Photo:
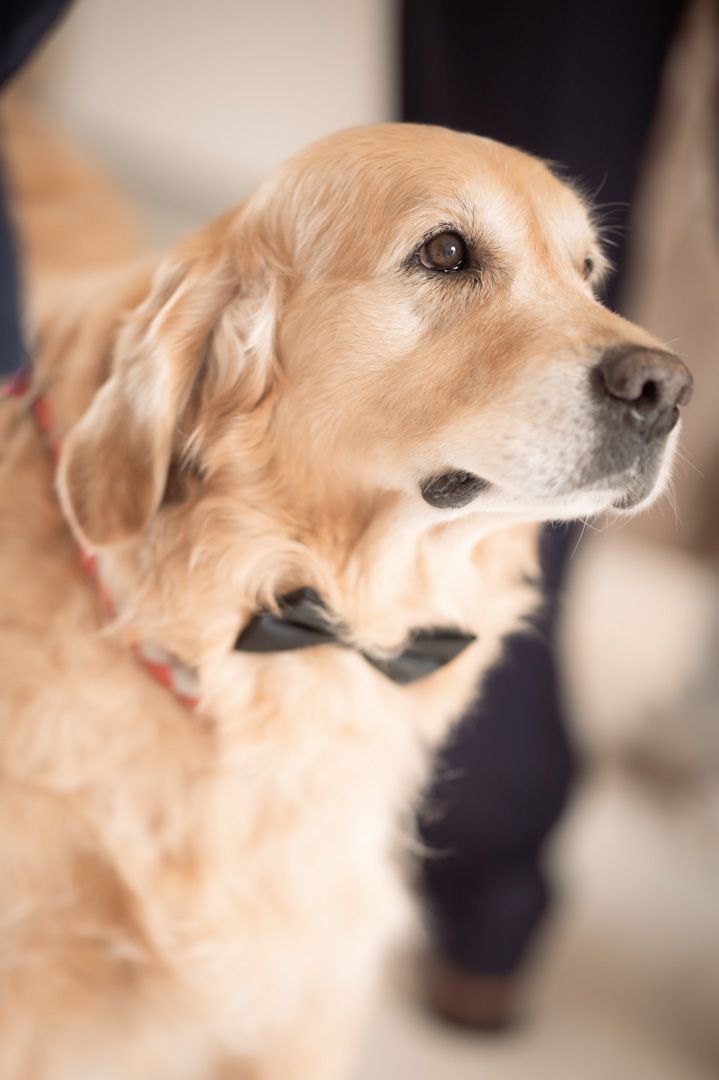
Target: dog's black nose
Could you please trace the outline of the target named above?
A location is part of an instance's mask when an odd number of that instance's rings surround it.
[[[628,344],[608,351],[598,366],[601,387],[616,406],[622,408],[625,421],[648,439],[669,434],[679,418],[678,406],[690,401],[693,382],[691,374],[679,358],[670,353]]]

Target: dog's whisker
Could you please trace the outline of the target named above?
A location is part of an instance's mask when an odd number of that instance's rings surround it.
[[[681,449],[678,446],[675,450],[675,454],[678,459],[693,470],[703,479],[705,478],[704,472],[695,465],[687,455],[683,453]]]
[[[582,527],[573,549],[570,555],[570,559],[573,559],[576,555],[587,527],[587,522],[585,518],[579,518]]]

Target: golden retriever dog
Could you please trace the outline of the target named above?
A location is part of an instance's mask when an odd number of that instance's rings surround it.
[[[506,635],[531,608],[536,522],[638,507],[660,491],[670,465],[679,411],[692,382],[684,365],[651,336],[600,305],[591,289],[604,264],[591,216],[581,197],[538,160],[490,140],[431,127],[389,125],[343,132],[318,142],[283,166],[240,206],[153,265],[131,266],[62,292],[40,288],[31,383],[0,405],[1,754],[0,839],[0,1076],[5,1080],[328,1080],[342,1075],[379,959],[406,906],[397,861],[432,751],[459,717]],[[283,600],[301,588],[320,600],[327,640],[304,648],[242,649],[242,630],[262,617],[284,625]],[[469,634],[454,658],[411,682],[392,678],[391,665],[421,631]],[[94,576],[85,572],[78,550],[94,556]],[[138,655],[147,657],[170,686],[161,685]]]

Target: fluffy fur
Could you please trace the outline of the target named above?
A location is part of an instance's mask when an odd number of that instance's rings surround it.
[[[64,441],[58,471],[24,399],[0,403],[1,767],[0,812],[0,1074],[4,1080],[231,1080],[330,1080],[341,1073],[377,961],[405,906],[396,858],[431,751],[461,713],[505,635],[531,606],[536,521],[604,510],[638,485],[648,495],[667,453],[620,467],[602,455],[602,423],[588,375],[603,348],[619,342],[655,343],[595,301],[583,271],[587,257],[602,260],[583,202],[538,161],[489,141],[430,128],[388,126],[339,134],[289,162],[245,203],[152,267],[141,265],[63,290],[36,290],[35,381],[53,405]],[[478,633],[478,642],[440,672],[405,688],[391,683],[354,651],[327,645],[293,654],[253,656],[231,650],[239,628],[259,606],[301,584],[316,587],[361,647],[382,654],[400,648],[413,628],[450,624]],[[203,700],[195,714],[149,678],[127,647],[133,640],[161,645],[199,673]],[[450,467],[475,471],[492,485],[463,510],[438,510],[421,501],[421,479]],[[437,274],[422,267],[415,254],[428,234],[449,228],[470,237],[478,263],[472,274]],[[73,533],[98,552],[100,572],[119,609],[113,625],[79,564]]]

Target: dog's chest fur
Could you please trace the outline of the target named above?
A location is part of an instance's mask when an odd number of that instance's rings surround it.
[[[396,853],[411,831],[410,806],[426,772],[427,753],[474,691],[479,672],[496,652],[497,635],[487,635],[432,678],[405,688],[394,685],[355,653],[326,646],[305,653],[252,657],[230,652],[208,670],[204,713],[193,714],[153,681],[127,650],[103,631],[107,619],[78,558],[51,490],[51,467],[44,447],[14,410],[4,437],[9,450],[0,485],[6,525],[0,550],[6,587],[2,641],[4,701],[0,758],[4,778],[1,831],[15,842],[0,849],[0,878],[12,996],[21,1002],[39,966],[62,1042],[73,1029],[69,1017],[96,1015],[102,1029],[106,1011],[121,1008],[127,1021],[117,1029],[129,1046],[133,1029],[143,1041],[147,1025],[174,1032],[173,1054],[184,1037],[193,1053],[203,1038],[248,1055],[281,1030],[308,998],[359,997],[403,908]]]

